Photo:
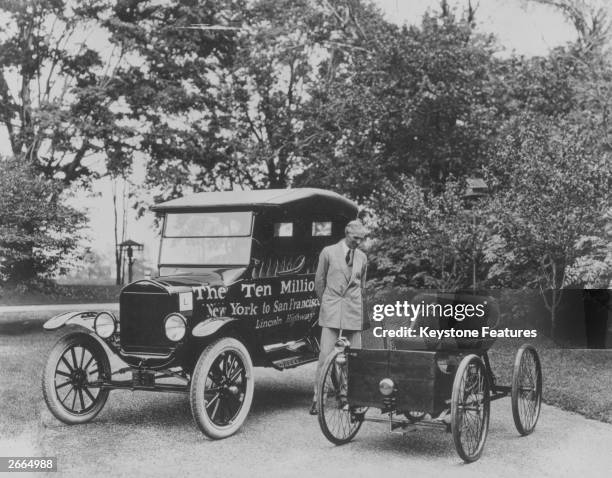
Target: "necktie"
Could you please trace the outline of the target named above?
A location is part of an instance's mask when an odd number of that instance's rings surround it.
[[[352,249],[348,249],[345,259],[348,266],[352,266],[353,260],[353,251]]]

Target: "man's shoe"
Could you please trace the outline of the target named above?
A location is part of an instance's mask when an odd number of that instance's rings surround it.
[[[310,409],[309,412],[310,415],[314,415],[314,416],[318,415],[318,409],[317,402],[315,401],[313,401]]]

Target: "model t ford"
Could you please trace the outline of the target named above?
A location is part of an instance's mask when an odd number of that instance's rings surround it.
[[[73,325],[51,351],[43,375],[43,393],[49,409],[60,420],[69,424],[84,423],[94,418],[104,406],[110,391],[118,389],[188,393],[194,420],[207,436],[218,439],[234,434],[244,421],[250,409],[254,387],[253,366],[266,366],[282,370],[315,361],[318,355],[317,317],[319,304],[314,289],[314,275],[320,250],[343,237],[345,224],[356,217],[357,205],[337,194],[319,189],[290,189],[237,192],[200,193],[160,204],[152,208],[163,217],[158,277],[131,283],[121,290],[119,317],[108,311],[60,314],[46,322],[44,328],[51,330]],[[124,366],[112,370],[108,351],[123,361]]]

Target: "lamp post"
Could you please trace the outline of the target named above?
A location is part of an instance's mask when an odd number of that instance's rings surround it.
[[[134,254],[134,250],[139,251],[143,251],[144,245],[130,239],[128,239],[117,246],[120,250],[120,251],[125,250],[127,254],[128,262],[128,283],[132,283],[133,273],[132,267],[135,261]]]
[[[476,275],[476,229],[476,214],[474,208],[475,202],[484,197],[488,194],[488,187],[485,181],[479,178],[467,178],[466,183],[466,189],[463,198],[470,207],[472,211],[472,234],[473,238],[472,243],[472,288],[474,292],[476,289],[477,278]]]

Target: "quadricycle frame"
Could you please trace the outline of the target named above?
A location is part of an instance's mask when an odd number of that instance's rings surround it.
[[[351,441],[365,421],[387,423],[390,431],[404,432],[416,428],[432,428],[452,433],[456,451],[465,462],[473,462],[481,457],[489,429],[490,403],[510,395],[513,419],[517,430],[521,435],[529,435],[535,429],[540,413],[542,394],[542,375],[540,359],[535,348],[529,344],[522,344],[515,355],[511,384],[498,384],[487,352],[494,340],[475,339],[450,341],[415,339],[394,339],[383,349],[354,349],[342,337],[323,366],[318,385],[318,417],[321,430],[327,439],[338,445]],[[440,294],[433,296],[419,296],[426,301],[450,303],[482,301],[487,302],[487,298],[453,294]],[[446,328],[467,326],[451,319],[437,321],[437,327]],[[493,300],[488,298],[490,317],[497,314]],[[372,414],[371,409],[379,409],[380,415]],[[423,321],[416,320],[413,328]]]

